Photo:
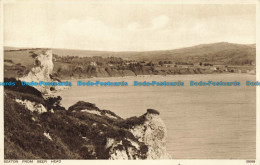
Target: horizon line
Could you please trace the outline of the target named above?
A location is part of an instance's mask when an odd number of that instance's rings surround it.
[[[215,44],[225,43],[229,44],[246,45],[256,45],[256,43],[248,43],[248,44],[228,42],[224,41],[219,41],[221,42],[204,43],[183,47],[174,48],[170,49],[165,49],[149,50],[145,50],[141,51],[137,50],[124,50],[120,51],[110,50],[102,50],[84,49],[68,48],[63,48],[55,47],[57,48],[43,47],[28,47],[12,46],[5,46],[4,44],[3,48],[5,49],[5,47],[17,48],[22,49],[38,49],[36,48],[41,49],[57,49],[74,50],[86,51],[101,52],[116,52],[114,53],[119,52],[146,52],[163,51],[168,51],[182,49],[192,47],[204,45]]]

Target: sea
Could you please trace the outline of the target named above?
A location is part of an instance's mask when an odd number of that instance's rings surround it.
[[[128,83],[128,86],[77,86],[77,80],[67,80],[72,82],[72,86],[70,89],[58,92],[54,94],[62,97],[61,104],[67,108],[79,101],[84,101],[94,103],[101,109],[111,110],[121,117],[126,118],[134,116],[139,116],[145,113],[147,109],[151,108],[159,111],[161,117],[167,128],[167,150],[173,159],[255,159],[256,155],[256,87],[250,86],[246,86],[246,81],[256,82],[256,75],[231,73],[229,74],[207,74],[185,75],[175,75],[165,76],[159,75],[127,77],[92,78],[79,80],[85,82],[93,82],[97,81],[104,82],[120,82],[124,81]],[[134,86],[134,81],[143,82],[150,82],[154,81],[159,82],[176,82],[180,81],[185,84],[182,86]],[[239,82],[241,86],[190,86],[190,81],[199,82]]]

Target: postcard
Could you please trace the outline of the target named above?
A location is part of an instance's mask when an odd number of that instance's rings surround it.
[[[163,1],[151,0],[127,1],[109,0],[105,1],[59,0],[48,1],[40,0],[27,0],[15,1],[3,0],[1,4],[1,65],[3,69],[0,82],[1,104],[1,160],[3,164],[133,164],[169,164],[176,165],[213,164],[259,164],[259,88],[260,84],[259,73],[259,1],[236,0],[232,1],[193,1],[169,0]]]

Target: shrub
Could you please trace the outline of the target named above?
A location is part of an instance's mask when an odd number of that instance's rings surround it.
[[[72,106],[71,106],[67,109],[70,111],[74,111],[72,110],[78,111],[86,109],[91,110],[99,110],[98,106],[97,108],[96,105],[91,103],[82,101],[78,101],[77,103]]]
[[[13,62],[13,61],[9,59],[5,59],[4,62],[14,63]]]
[[[31,86],[27,86],[27,85],[22,86],[22,84],[20,80],[16,80],[15,78],[4,78],[4,82],[9,82],[11,81],[15,83],[15,85],[13,86],[5,86],[4,89],[8,89],[10,90],[19,92],[24,93],[32,94],[38,97],[43,98],[42,95],[42,93],[35,88]]]
[[[48,97],[45,101],[45,103],[47,110],[52,110],[50,109],[57,110],[66,110],[65,108],[60,105],[60,103],[62,99],[60,96],[56,96],[58,97]]]
[[[125,120],[121,120],[116,123],[115,124],[120,127],[123,128],[129,129],[137,125],[140,125],[144,123],[145,119],[145,115],[143,115],[139,117],[132,117],[128,118]]]
[[[147,113],[154,114],[160,115],[158,114],[160,114],[157,110],[151,109],[147,109]]]

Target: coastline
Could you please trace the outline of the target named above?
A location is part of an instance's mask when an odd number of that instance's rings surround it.
[[[68,81],[85,80],[89,80],[106,79],[112,78],[115,79],[119,79],[126,78],[124,79],[137,78],[147,78],[152,77],[161,78],[172,77],[172,78],[176,77],[180,77],[191,76],[195,75],[202,76],[219,75],[251,75],[255,76],[257,74],[247,73],[213,73],[209,74],[184,74],[168,75],[143,75],[129,76],[125,76],[109,77],[98,77],[84,78],[80,78],[64,79],[59,79],[62,81]]]
[[[255,87],[246,87],[243,83],[247,80],[255,81],[255,75],[234,73],[228,73],[226,74],[177,75],[163,76],[157,75],[153,76],[149,76],[128,77],[128,82],[139,79],[140,81],[151,80],[164,80],[169,81],[184,80],[187,84],[190,80],[205,81],[209,80],[216,81],[231,81],[240,80],[243,85],[239,87],[190,87],[188,84],[183,87],[135,87],[131,86],[125,87],[82,87],[74,85],[67,91],[63,91],[55,94],[63,97],[62,103],[70,105],[80,100],[82,100],[94,103],[100,108],[110,110],[125,119],[132,116],[139,116],[143,114],[147,108],[159,109],[161,118],[166,124],[169,135],[168,136],[167,146],[171,155],[174,159],[178,159],[188,157],[194,158],[204,156],[196,151],[204,147],[209,148],[213,145],[205,143],[201,147],[195,144],[185,145],[189,141],[182,135],[191,132],[197,133],[200,138],[194,138],[189,135],[192,140],[204,139],[201,141],[214,141],[214,138],[208,135],[206,127],[204,132],[199,130],[197,126],[209,125],[209,121],[214,123],[229,133],[236,145],[240,145],[232,135],[239,132],[236,128],[232,129],[227,128],[233,128],[232,123],[238,121],[235,114],[239,113],[239,119],[243,120],[244,126],[254,122],[253,117],[255,106]],[[97,78],[87,79],[88,81],[99,80],[122,80],[127,81],[124,77],[108,77],[104,78]],[[203,158],[211,158],[225,156],[225,151],[216,154],[212,152],[210,157],[210,154]],[[211,131],[216,136],[220,136],[221,130]],[[227,143],[228,139],[224,139],[221,143],[225,143],[227,148],[232,145]],[[190,157],[188,150],[193,153],[197,153],[194,157]],[[190,148],[186,151],[179,152],[183,147]],[[179,141],[184,141],[183,146],[178,144]],[[241,116],[247,112],[247,116]],[[77,80],[73,80],[72,82],[77,83]],[[213,94],[211,98],[207,96]],[[223,115],[227,113],[229,117]],[[215,121],[215,115],[218,115]],[[238,153],[242,155],[247,153]]]

